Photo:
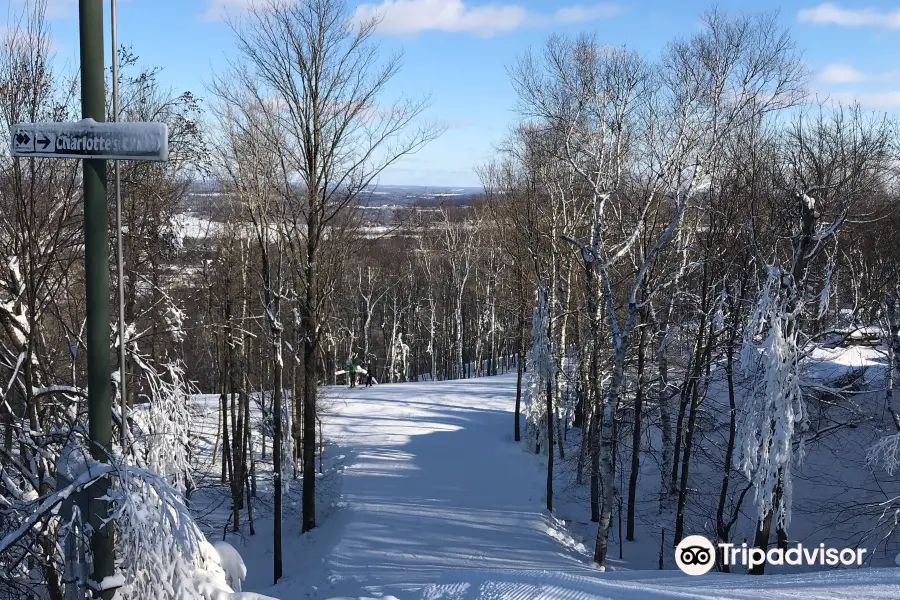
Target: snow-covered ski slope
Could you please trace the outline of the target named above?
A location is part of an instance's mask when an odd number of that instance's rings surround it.
[[[591,567],[589,554],[555,525],[545,511],[545,459],[526,452],[511,439],[515,384],[513,375],[459,381],[375,386],[371,388],[332,388],[326,393],[334,398],[325,433],[334,445],[329,451],[343,455],[338,504],[311,534],[300,536],[288,526],[285,539],[285,579],[271,589],[264,585],[271,572],[270,554],[261,552],[245,557],[251,573],[246,588],[287,600],[303,598],[370,598],[490,600],[621,598],[630,600],[671,598],[900,599],[900,569],[873,569],[759,577],[713,574],[693,578],[674,570],[598,572]]]

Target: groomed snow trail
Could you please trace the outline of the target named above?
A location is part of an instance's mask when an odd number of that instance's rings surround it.
[[[577,573],[590,573],[588,565],[547,534],[547,519],[542,512],[544,498],[539,459],[526,454],[512,439],[511,390],[515,385],[512,377],[504,376],[465,381],[375,386],[371,388],[333,389],[333,393],[343,398],[336,400],[330,426],[332,439],[347,456],[341,491],[342,508],[332,516],[340,530],[325,561],[335,583],[353,581],[355,585],[395,594],[415,590],[438,581],[447,571],[480,569],[499,570],[549,570]]]
[[[377,598],[471,600],[591,599],[758,598],[900,599],[900,570],[879,570],[761,578],[715,575],[692,578],[675,571],[600,573],[590,566],[590,557],[579,553],[550,534],[552,527],[544,510],[545,462],[512,441],[515,378],[510,375],[461,381],[376,386],[368,389],[327,388],[331,397],[326,434],[334,452],[344,456],[338,503],[310,536],[285,532],[285,580],[265,592],[283,600],[306,598]],[[267,559],[258,563],[268,573]]]

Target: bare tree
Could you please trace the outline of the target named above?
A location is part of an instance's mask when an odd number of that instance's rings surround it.
[[[243,214],[250,223],[251,234],[259,257],[259,276],[262,287],[261,307],[269,327],[272,366],[273,440],[274,512],[274,581],[278,581],[282,574],[281,536],[284,465],[283,433],[291,430],[281,422],[290,411],[283,411],[283,329],[281,309],[283,301],[291,299],[284,274],[285,254],[285,237],[282,233],[285,205],[278,191],[284,180],[278,147],[265,140],[276,140],[280,134],[272,103],[257,95],[251,95],[247,88],[235,90],[221,81],[216,88],[217,94],[226,101],[218,115],[223,133],[221,147],[224,152],[221,166],[223,182],[243,208]],[[242,488],[243,470],[234,462],[232,480],[235,490],[235,511]],[[226,352],[237,343],[229,325]],[[236,438],[234,453],[239,453],[242,445]],[[235,434],[241,428],[235,425]]]
[[[603,495],[595,556],[597,564],[606,565],[606,543],[614,497],[612,452],[614,421],[619,404],[626,360],[639,315],[662,287],[650,281],[653,266],[666,252],[688,210],[697,205],[718,169],[715,158],[728,132],[740,124],[796,102],[802,90],[802,74],[787,34],[778,30],[773,16],[754,16],[731,19],[712,11],[703,19],[707,29],[689,41],[673,44],[661,65],[654,69],[626,50],[602,48],[589,36],[571,40],[552,37],[541,59],[526,54],[512,74],[524,113],[548,124],[563,135],[561,154],[593,201],[593,226],[587,243],[571,237],[588,269],[588,317],[592,322],[592,336],[596,341],[601,309],[610,327],[613,362],[606,393],[599,393],[599,381],[595,374],[591,381],[600,404],[600,465]],[[635,256],[633,273],[622,283],[613,283],[623,260]],[[644,235],[655,220],[654,234]],[[680,539],[677,524],[675,544]]]
[[[421,148],[440,133],[440,129],[419,119],[428,101],[402,98],[389,105],[378,104],[387,84],[401,68],[401,56],[395,55],[380,63],[378,49],[372,39],[378,21],[373,20],[355,25],[345,4],[339,0],[299,0],[295,2],[268,0],[253,5],[246,17],[231,23],[241,59],[217,84],[217,94],[229,105],[238,101],[237,88],[269,101],[270,131],[277,133],[275,157],[282,179],[277,187],[285,207],[284,221],[277,224],[301,289],[295,291],[301,322],[303,349],[303,532],[315,527],[316,392],[318,380],[317,352],[322,335],[325,301],[334,286],[325,278],[322,257],[341,253],[339,234],[352,224],[352,212],[360,195],[389,165]]]

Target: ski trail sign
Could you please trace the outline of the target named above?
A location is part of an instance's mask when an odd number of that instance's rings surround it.
[[[85,119],[74,123],[55,122],[43,123],[20,123],[11,127],[11,156],[28,157],[167,161],[168,156],[167,124],[155,122],[123,123],[119,122],[108,123]]]

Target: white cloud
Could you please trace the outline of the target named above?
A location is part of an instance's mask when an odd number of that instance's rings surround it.
[[[818,79],[825,83],[854,83],[866,81],[868,76],[847,63],[834,63],[826,66]]]
[[[846,92],[839,92],[827,94],[827,98],[834,104],[848,105],[857,102],[864,108],[876,110],[893,110],[900,109],[900,90],[862,93]]]
[[[852,90],[844,90],[831,92],[820,90],[819,97],[826,98],[831,105],[848,105],[858,102],[863,108],[877,110],[893,110],[900,109],[900,90],[892,89],[887,84],[900,80],[900,70],[877,72],[865,72],[845,62],[827,64],[818,77],[819,81],[825,84],[858,84],[868,91]]]
[[[808,9],[799,10],[798,17],[801,22],[807,22],[817,24],[830,24],[851,27],[875,27],[891,29],[900,29],[900,9],[888,11],[873,8],[851,9],[845,9],[830,1]]]
[[[609,4],[575,5],[561,8],[552,13],[540,13],[531,11],[517,4],[496,4],[469,5],[463,0],[384,0],[379,4],[367,3],[358,5],[353,18],[358,22],[377,17],[382,18],[378,29],[382,34],[393,35],[409,34],[429,30],[452,32],[466,32],[485,37],[526,27],[537,27],[549,25],[582,22],[614,16],[620,11],[617,5]]]
[[[861,71],[849,64],[845,63],[834,63],[826,65],[819,77],[820,82],[831,84],[856,83],[886,83],[900,79],[900,71],[896,70],[877,73],[868,73]]]

